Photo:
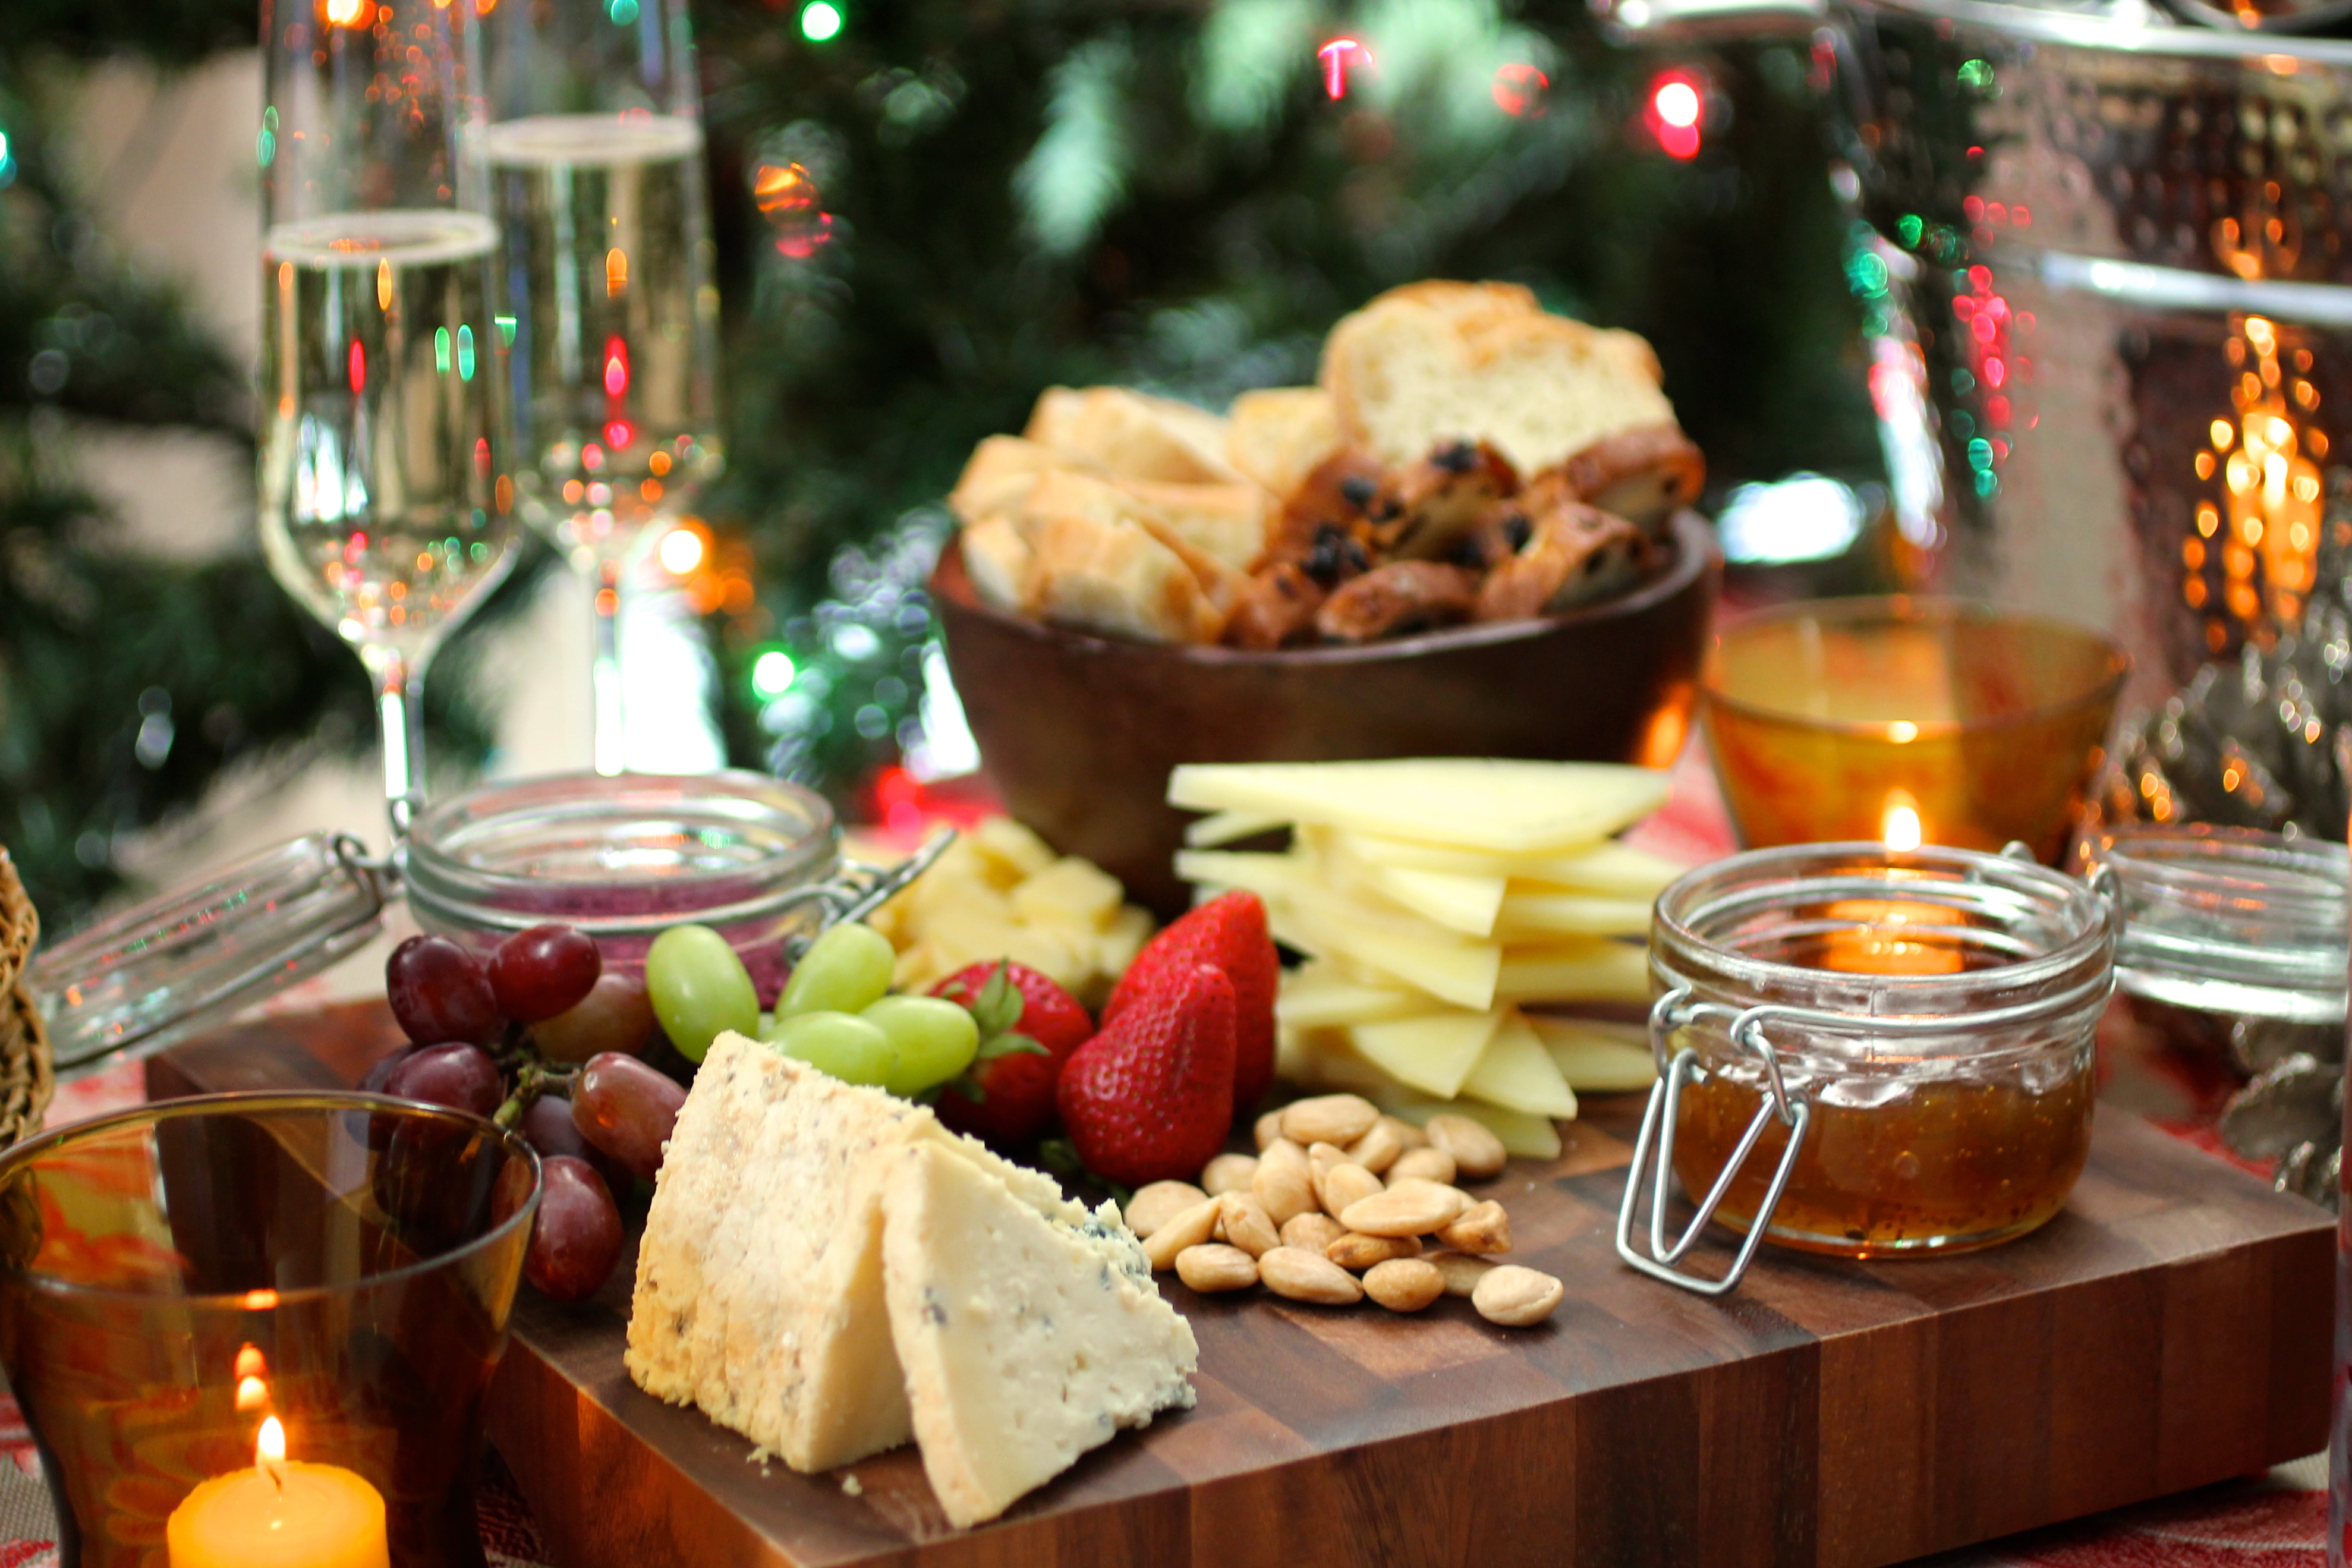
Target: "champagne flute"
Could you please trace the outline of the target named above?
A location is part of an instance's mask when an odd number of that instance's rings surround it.
[[[492,291],[496,235],[478,151],[481,109],[476,16],[466,0],[265,0],[261,21],[268,77],[260,149],[265,222],[258,521],[267,559],[282,587],[358,651],[376,687],[385,789],[395,842],[422,798],[420,686],[436,645],[509,566],[515,538]]]
[[[594,768],[609,775],[625,767],[618,626],[624,580],[634,561],[719,468],[713,382],[716,313],[695,55],[685,0],[541,0],[499,5],[488,16],[492,119],[485,137],[509,297],[517,303],[512,374],[524,457],[517,475],[526,516],[546,531],[594,587]]]

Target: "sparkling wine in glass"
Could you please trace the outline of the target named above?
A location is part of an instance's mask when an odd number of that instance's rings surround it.
[[[396,837],[422,797],[418,690],[434,650],[509,566],[516,536],[492,286],[497,235],[478,161],[480,103],[473,7],[433,0],[270,2],[262,12],[268,83],[260,143],[264,208],[259,525],[267,560],[286,591],[357,650],[377,687],[386,796]]]
[[[716,315],[694,48],[684,0],[545,0],[498,7],[489,16],[493,119],[484,138],[502,241],[502,276],[515,311],[513,364],[523,455],[517,477],[527,517],[544,529],[594,587],[594,766],[614,774],[626,764],[617,639],[620,597],[628,565],[719,468],[713,384]]]

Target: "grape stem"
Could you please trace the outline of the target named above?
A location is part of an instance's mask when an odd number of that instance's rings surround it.
[[[506,1100],[494,1114],[493,1121],[500,1129],[510,1130],[517,1125],[523,1111],[541,1094],[552,1088],[567,1088],[579,1074],[577,1067],[557,1068],[534,1058],[523,1059],[516,1070],[514,1088]]]

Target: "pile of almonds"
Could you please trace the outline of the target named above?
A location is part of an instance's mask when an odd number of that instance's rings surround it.
[[[1511,1249],[1508,1216],[1497,1202],[1475,1200],[1453,1184],[1499,1174],[1507,1155],[1494,1133],[1469,1118],[1440,1113],[1418,1129],[1350,1093],[1306,1099],[1265,1114],[1255,1125],[1258,1155],[1223,1154],[1208,1163],[1199,1184],[1157,1181],[1137,1191],[1125,1214],[1156,1270],[1173,1268],[1188,1287],[1205,1293],[1261,1284],[1286,1299],[1345,1306],[1366,1297],[1400,1313],[1421,1310],[1444,1294],[1469,1297],[1479,1314],[1498,1324],[1528,1327],[1546,1318],[1563,1298],[1562,1281],[1538,1270],[1490,1261]]]

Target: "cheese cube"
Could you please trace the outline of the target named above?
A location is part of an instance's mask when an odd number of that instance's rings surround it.
[[[1101,973],[1114,981],[1124,973],[1153,932],[1156,926],[1149,911],[1139,905],[1125,905],[1117,912],[1097,940],[1096,964]]]
[[[1057,858],[1055,851],[1033,830],[1013,817],[1002,815],[986,817],[961,837],[950,850],[968,845],[977,859],[986,868],[992,884],[1005,889],[1053,865]]]
[[[1027,878],[1011,891],[1011,908],[1024,921],[1034,924],[1069,925],[1089,932],[1103,930],[1120,907],[1124,892],[1118,881],[1081,858],[1066,857]]]

